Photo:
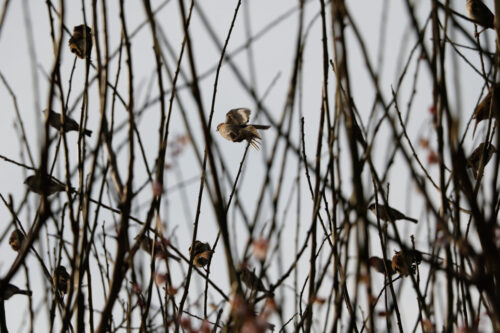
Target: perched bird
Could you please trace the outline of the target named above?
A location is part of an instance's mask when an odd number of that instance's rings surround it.
[[[472,117],[475,121],[473,133],[473,137],[474,136],[478,124],[483,120],[489,119],[490,113],[490,108],[492,117],[496,117],[496,118],[500,117],[500,103],[499,105],[500,97],[500,82],[497,82],[490,88],[487,95],[481,100],[479,104],[476,108]],[[495,97],[493,100],[493,107],[491,107],[491,103],[493,94],[493,89],[495,92]]]
[[[256,291],[260,291],[265,293],[269,295],[270,297],[274,296],[272,292],[267,290],[261,280],[257,277],[253,271],[249,270],[249,268],[245,265],[240,265],[239,269],[237,270],[237,274],[238,274],[241,281],[249,288]]]
[[[9,238],[9,244],[13,250],[17,252],[18,251],[21,249],[23,241],[24,241],[25,237],[23,233],[20,230],[16,229],[14,229]]]
[[[226,115],[225,123],[220,123],[217,127],[217,131],[226,139],[233,142],[240,142],[246,139],[255,149],[259,149],[259,142],[262,138],[256,129],[266,130],[271,126],[251,124],[248,124],[251,112],[249,109],[245,108],[231,109]]]
[[[37,173],[34,175],[32,175],[26,178],[24,182],[27,186],[29,190],[40,195],[43,194],[42,183],[42,179],[41,174]],[[47,184],[47,195],[51,195],[55,193],[65,191],[66,187],[65,185],[57,181],[53,178],[49,178]],[[72,187],[69,192],[73,192],[76,190]]]
[[[203,243],[197,240],[194,242],[194,246],[189,248],[189,252],[192,257],[193,255],[193,262],[196,266],[201,267],[203,267],[207,265],[212,257],[213,251],[208,243]]]
[[[483,142],[476,148],[474,150],[471,154],[467,160],[468,166],[468,167],[472,169],[475,178],[477,178],[477,175],[479,170],[480,162],[485,144],[485,142]],[[485,153],[483,160],[483,165],[485,166],[489,161],[494,153],[496,153],[496,148],[492,144],[488,144]]]
[[[157,242],[154,242],[155,247],[154,248],[154,255],[161,258],[165,259],[170,258],[180,262],[180,258],[174,255],[166,249],[166,245],[164,244],[160,241],[155,241]],[[141,240],[140,244],[142,249],[150,255],[153,251],[153,239],[144,235]]]
[[[418,223],[418,220],[405,216],[404,214],[393,208],[385,205],[378,205],[378,208],[375,203],[373,203],[368,207],[376,216],[377,214],[377,207],[378,209],[378,214],[379,218],[386,221],[389,221],[394,220],[392,221],[401,220],[407,220],[414,223]]]
[[[477,24],[485,28],[485,29],[489,28],[494,29],[494,15],[486,5],[480,0],[467,0],[466,5],[467,10],[470,18]],[[483,31],[479,32],[480,33]]]
[[[396,251],[392,259],[391,266],[393,271],[398,272],[400,275],[407,276],[414,273],[416,271],[416,267],[421,263],[422,259],[422,254],[417,250],[405,250],[404,255],[402,251]]]
[[[16,286],[9,283],[6,286],[0,293],[0,299],[3,300],[7,300],[14,295],[19,294],[30,296],[32,296],[32,292],[29,290],[24,290],[20,289]]]
[[[61,265],[59,265],[55,270],[53,276],[53,282],[56,289],[64,294],[66,294],[69,290],[69,284],[70,276],[65,267]]]
[[[396,273],[395,272],[392,268],[392,264],[390,260],[386,260],[385,263],[385,267],[384,265],[384,259],[376,256],[373,256],[369,258],[369,265],[375,269],[378,272],[382,274],[386,274],[386,269],[384,268],[387,267],[387,272],[389,276],[390,276]]]
[[[90,27],[84,25],[74,26],[73,34],[69,41],[69,45],[71,52],[75,54],[78,57],[82,59],[89,58],[91,53],[92,47],[92,31]]]
[[[267,330],[274,331],[275,327],[276,326],[266,321],[270,315],[269,307],[267,310],[268,305],[264,305],[264,310],[259,315],[255,310],[254,302],[249,302],[241,295],[234,295],[230,301],[231,309],[232,319],[228,325],[222,328],[221,332],[258,332],[263,333]]]
[[[49,125],[58,130],[62,127],[61,124],[61,115],[58,113],[54,111],[50,110],[48,120]],[[68,117],[65,117],[65,121],[63,129],[64,132],[75,131],[79,132],[80,128],[80,127],[78,123],[73,119]],[[83,130],[84,135],[90,137],[93,131],[86,129]]]
[[[409,261],[417,265],[419,265],[422,261],[422,254],[420,251],[413,249],[409,249],[411,250],[405,250],[405,254]]]

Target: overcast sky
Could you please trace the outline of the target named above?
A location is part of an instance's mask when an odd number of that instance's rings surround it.
[[[260,98],[270,89],[262,102],[275,123],[279,121],[285,105],[295,52],[298,27],[298,14],[296,1],[274,0],[243,1],[227,51],[248,86],[253,87]],[[47,107],[49,78],[54,59],[46,1],[11,1],[0,35],[0,72],[13,90],[36,168],[39,164],[43,130],[43,109]],[[391,87],[396,87],[404,64],[415,44],[415,35],[409,31],[409,19],[403,1],[365,0],[348,0],[347,5],[359,29],[373,65],[379,72],[380,85],[386,100],[391,100]],[[160,217],[171,240],[188,257],[199,187],[200,167],[189,144],[179,155],[173,156],[174,148],[169,148],[164,188],[174,188],[164,194]],[[159,95],[150,27],[146,25],[131,39],[136,111],[148,105],[137,124],[149,164],[154,164],[158,148],[159,103],[153,102]],[[305,20],[308,33],[304,50],[302,93],[299,101],[304,119],[306,148],[310,161],[314,162],[321,104],[323,77],[319,1],[306,1]],[[228,168],[219,172],[235,178],[246,146],[224,140],[215,130],[218,123],[224,121],[226,112],[234,107],[249,107],[256,123],[269,124],[271,120],[256,112],[256,104],[228,65],[224,62],[220,75],[211,132]],[[417,192],[401,156],[397,156],[389,181],[391,204],[411,216],[427,222],[401,228],[404,239],[415,234],[417,246],[428,248],[426,233],[433,227],[425,218],[422,201],[413,198]],[[276,128],[264,132],[262,150],[249,150],[238,188],[240,198],[251,220],[264,180],[265,164],[277,134]],[[219,59],[220,53],[195,10],[190,28],[198,73],[211,72],[200,81],[204,110],[209,113],[215,76],[213,69]],[[294,262],[296,207],[294,185],[297,167],[297,155],[289,153],[278,219],[287,219],[282,228],[284,242],[279,244],[283,268]],[[353,96],[363,124],[368,124],[375,94],[358,44],[347,26],[348,62]],[[458,90],[450,89],[450,103],[463,129],[481,93],[483,79],[458,57],[460,72],[448,71],[448,81],[458,81]],[[432,105],[432,85],[426,69],[420,69],[415,86],[416,91],[407,128],[409,137],[416,144],[421,136],[433,141],[432,119],[429,109]],[[0,126],[0,155],[31,166],[23,144],[12,98],[4,84],[0,84],[2,107]],[[169,1],[155,16],[175,53],[175,58],[168,56],[166,65],[174,72],[183,36],[177,1]],[[225,39],[237,2],[233,0],[197,1],[212,25],[221,44]],[[16,208],[25,196],[24,178],[33,172],[0,159],[0,191],[5,198],[12,194]],[[17,255],[8,246],[11,216],[4,204],[0,204],[0,277],[6,273]],[[12,332],[26,332],[30,327],[20,322],[27,317],[27,298],[18,296],[6,302],[8,323]],[[206,193],[202,203],[198,238],[213,244],[218,231],[214,212]],[[75,119],[79,119],[85,75],[84,61],[77,60],[68,104]],[[248,236],[240,212],[230,209],[228,217],[232,232],[235,259],[240,260]],[[86,141],[90,150],[96,145],[99,117],[98,87],[94,81],[89,89],[88,127],[95,133]],[[282,153],[271,173],[273,180],[257,222],[256,230],[267,230],[273,215],[272,196],[279,174]],[[389,151],[393,149],[389,127],[385,124],[376,140],[373,157],[377,167],[384,168]],[[195,133],[196,144],[203,150],[204,144],[197,111],[188,89],[182,88],[179,93]],[[117,50],[120,43],[121,27],[117,2],[111,0],[108,4],[110,52]],[[146,18],[142,1],[125,1],[128,33],[134,31]],[[303,240],[312,212],[311,197],[302,171],[302,222],[297,239]],[[69,35],[64,34],[61,68],[63,89],[66,96],[71,72],[75,58],[67,46]],[[220,246],[212,262],[212,278],[228,289],[224,252]],[[417,61],[412,61],[398,99],[405,117],[409,97],[412,92]],[[84,22],[80,1],[66,1],[65,25],[70,29]],[[133,215],[144,220],[151,198],[149,186],[134,200]],[[351,178],[349,151],[344,137],[341,176],[346,185],[344,196],[349,197]],[[186,133],[178,106],[174,104],[170,128],[172,141]],[[134,189],[148,181],[142,157],[136,155]],[[35,310],[46,295],[45,284],[30,278]],[[28,195],[31,207],[20,214],[26,227],[32,223],[39,197],[32,193]],[[68,133],[71,167],[76,168],[78,134]],[[299,113],[294,113],[291,141],[298,148],[301,138]],[[52,251],[47,245],[47,238],[53,246],[55,229],[50,225],[43,233],[41,251]],[[126,97],[128,84],[123,56],[118,90]],[[114,216],[105,211],[101,216],[104,230],[114,233]],[[417,2],[420,25],[427,19],[429,2]],[[42,274],[34,255],[30,255],[27,261],[29,274]],[[411,330],[418,312],[403,313],[405,328]],[[119,155],[119,169],[126,176],[128,156],[124,148]],[[404,309],[417,309],[415,296],[407,283],[408,303]],[[202,294],[203,280],[195,275],[192,296]],[[116,125],[127,118],[125,107],[116,105]],[[271,278],[280,274],[275,256],[268,264]],[[174,281],[187,270],[187,264],[174,264]],[[369,172],[364,171],[363,178],[367,195],[373,194]],[[64,180],[63,157],[61,153],[54,174]],[[475,66],[479,66],[479,58],[473,51],[461,50]],[[12,281],[19,286],[25,286],[26,278],[21,269]],[[48,326],[48,313],[36,316],[37,327]],[[109,79],[114,80],[118,63],[117,56],[110,63]],[[113,142],[117,148],[127,136],[126,130],[117,134]],[[465,15],[464,0],[451,3],[456,11]],[[111,187],[106,202],[115,207],[117,198]],[[294,312],[290,293],[284,317],[289,317]],[[90,1],[85,1],[86,21],[92,22]],[[308,274],[307,267],[299,272],[299,285],[303,284]],[[381,255],[380,244],[372,241],[371,253]],[[242,49],[249,37],[257,34],[259,38],[252,42],[249,49]],[[383,284],[383,277],[376,276],[374,285],[378,293]],[[330,71],[332,106],[336,78]],[[185,74],[191,75],[186,57],[181,64]],[[427,152],[417,147],[421,160],[427,162]],[[231,185],[224,181],[224,196],[228,199]],[[268,27],[270,23],[289,12],[276,26]],[[493,31],[482,35],[492,45]],[[437,168],[427,165],[432,176],[437,179]],[[95,308],[102,306],[103,297],[95,297]],[[250,53],[254,58],[255,73],[251,74]],[[320,296],[328,299],[329,291],[320,289]],[[456,35],[457,44],[467,42],[461,35]],[[53,107],[60,112],[61,106],[56,97]],[[174,185],[187,181],[180,191]],[[473,33],[473,23],[463,23]],[[163,1],[151,1],[156,9]],[[165,74],[167,90],[172,85]],[[67,226],[66,234],[71,240],[71,229]],[[430,45],[431,39],[428,32],[424,37]],[[130,237],[140,228],[133,226]],[[182,75],[178,85],[183,86],[185,81]],[[95,76],[95,69],[90,69],[90,77]],[[374,116],[380,118],[383,113],[379,110]],[[307,265],[308,256],[299,263]],[[293,286],[291,278],[284,286]],[[62,263],[68,265],[68,260],[63,256]],[[94,186],[93,198],[99,194]],[[381,32],[381,21],[387,23]],[[492,9],[492,1],[484,1]],[[383,8],[389,11],[382,16]],[[110,253],[115,253],[112,243]]]

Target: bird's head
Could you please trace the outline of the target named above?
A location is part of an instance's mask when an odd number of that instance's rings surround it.
[[[24,184],[30,185],[33,181],[34,181],[35,177],[34,175],[27,177],[24,182]]]
[[[82,24],[83,25],[74,26],[73,33],[78,33],[83,34],[85,29],[87,34],[91,34],[91,28]]]
[[[217,125],[217,131],[219,131],[220,127],[224,125],[224,123],[221,123]]]
[[[381,263],[381,258],[380,258],[376,256],[373,256],[369,258],[368,262],[370,266],[374,266],[378,264],[380,261]]]
[[[201,242],[197,240],[196,239],[194,243],[192,248],[190,245],[188,252],[189,250],[190,255],[191,253],[191,249],[193,248],[195,251],[196,253],[197,248],[200,246]]]
[[[373,203],[369,205],[368,208],[368,209],[372,210],[375,209],[375,203]]]

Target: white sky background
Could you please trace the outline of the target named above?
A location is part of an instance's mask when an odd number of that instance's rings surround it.
[[[53,64],[53,51],[45,1],[12,1],[0,35],[0,71],[14,91],[36,165],[39,163],[42,131],[42,110],[46,107],[49,84],[46,76]],[[252,44],[256,69],[256,91],[260,97],[279,73],[280,77],[263,103],[278,122],[285,103],[295,49],[298,11]],[[310,161],[314,162],[321,102],[322,64],[320,19],[316,19],[308,36],[304,55],[303,110],[305,121],[306,148]],[[389,1],[383,59],[383,70],[379,77],[386,101],[390,99],[391,86],[395,87],[399,73],[395,71],[399,62],[405,62],[416,36],[407,33],[409,21],[403,1]],[[228,110],[240,106],[255,109],[255,103],[241,86],[228,66],[223,65],[220,75],[212,131],[215,142],[221,150],[232,178],[236,175],[246,144],[234,144],[224,140],[215,131],[216,124],[223,121]],[[182,191],[165,192],[161,219],[165,224],[166,234],[187,257],[196,208],[199,180],[195,180]],[[413,233],[424,251],[428,249],[427,230],[433,228],[433,222],[424,218],[421,200],[411,200],[417,191],[406,170],[404,159],[397,155],[390,181],[391,205],[422,222],[401,229],[406,240]],[[156,80],[150,85],[151,78],[156,76],[150,28],[146,25],[132,40],[132,53],[134,68],[135,105],[138,110],[146,99],[158,96]],[[264,133],[262,150],[249,150],[238,190],[243,199],[247,214],[252,219],[265,172],[265,161],[277,132],[272,129]],[[296,6],[296,1],[270,0],[243,1],[228,49],[228,53],[245,43],[244,6],[249,6],[251,33],[255,34],[281,14]],[[360,30],[374,66],[380,46],[379,32],[383,0],[348,0],[347,5]],[[351,85],[356,105],[366,126],[373,101],[374,93],[357,43],[347,26],[348,47]],[[0,155],[29,164],[25,155],[20,156],[22,148],[12,99],[4,85],[0,84],[2,106],[0,126]],[[420,137],[431,134],[431,117],[428,110],[432,103],[432,83],[423,69],[419,75],[416,94],[408,128],[408,135],[416,146]],[[461,90],[458,96],[450,88],[450,104],[461,110],[462,128],[468,121],[482,88],[482,79],[461,61],[459,65]],[[195,13],[190,27],[198,73],[203,73],[218,62],[220,54]],[[214,28],[221,43],[225,40],[236,4],[234,0],[198,1]],[[166,161],[174,167],[165,171],[165,188],[200,175],[200,168],[191,148],[187,148],[175,162],[169,153]],[[24,178],[31,173],[1,159],[0,191],[5,198],[12,194],[16,207],[25,195]],[[158,150],[159,103],[150,107],[138,123],[149,164],[153,165]],[[155,16],[178,55],[183,36],[177,1],[172,1]],[[7,272],[15,257],[8,243],[11,216],[4,204],[0,204],[0,254],[0,277]],[[283,233],[285,241],[279,244],[285,269],[295,260],[294,251],[296,211],[294,194]],[[11,332],[29,331],[21,319],[28,318],[26,298],[18,296],[6,302],[7,322]],[[213,243],[217,234],[214,212],[205,192],[197,238]],[[240,260],[247,240],[247,233],[240,215],[232,208],[228,215],[233,234],[234,257]],[[281,223],[296,174],[297,163],[295,154],[289,153],[284,189],[277,215]],[[121,29],[118,6],[114,0],[108,3],[110,52],[118,48]],[[373,157],[379,167],[383,167],[388,153],[393,147],[388,126],[384,126],[378,136]],[[407,303],[402,301],[404,328],[412,330],[418,313],[416,299],[410,283],[406,282]],[[97,87],[94,83],[90,88],[90,101],[88,127],[95,132],[88,141],[89,149],[95,145],[99,121]],[[211,278],[229,291],[223,248],[219,247],[212,262]],[[126,1],[129,34],[146,18],[141,1]],[[309,225],[312,207],[303,171],[302,184],[301,242]],[[64,35],[61,70],[63,86],[67,95],[69,77],[74,59],[67,46],[69,35]],[[199,145],[203,142],[196,109],[187,89],[181,93]],[[65,23],[69,29],[83,23],[80,1],[67,1]],[[34,84],[24,15],[30,15],[36,58],[36,69],[39,81]],[[69,106],[82,91],[84,79],[84,61],[78,60],[74,76]],[[135,201],[133,215],[144,220],[151,196],[149,185]],[[204,108],[209,113],[215,75],[213,71],[208,77],[200,81]],[[414,60],[408,72],[399,101],[404,116],[416,65]],[[186,133],[175,102],[170,126],[171,140]],[[47,296],[47,283],[31,278],[34,308]],[[343,137],[342,173],[348,198],[350,187],[350,157]],[[270,194],[264,202],[256,230],[266,227],[273,215]],[[147,180],[138,145],[136,145],[136,189]],[[248,53],[240,52],[233,59],[250,83]],[[195,274],[191,285],[190,302],[203,291],[202,279]],[[319,10],[319,1],[308,1],[306,7],[306,27]],[[29,219],[24,210],[21,217],[25,227],[31,223],[38,200],[38,195],[29,194],[32,212]],[[272,171],[273,191],[276,187],[284,142],[281,145]],[[309,250],[300,261],[304,268],[299,270],[299,285],[303,284],[308,272]],[[119,89],[125,97],[128,87],[124,54]],[[294,313],[292,295],[289,291],[284,300],[286,320]],[[300,122],[296,111],[291,142],[300,143]],[[106,212],[101,214],[107,233],[114,234],[113,217]],[[68,133],[68,142],[74,144],[71,168],[76,167],[77,133]],[[41,274],[38,262],[31,254],[27,260],[30,274]],[[180,287],[182,273],[188,269],[184,262],[181,269],[173,262],[177,276],[173,276],[174,286]],[[128,159],[126,148],[120,155],[120,171],[125,178]],[[41,312],[36,318],[36,327],[47,327],[48,314]],[[372,194],[371,181],[365,167],[363,178],[366,193]],[[20,287],[25,285],[25,274],[20,270],[12,282]],[[371,254],[381,255],[380,245],[374,233]],[[110,63],[109,80],[114,81],[117,65],[117,57]],[[465,14],[464,1],[454,1],[452,5],[458,12]],[[376,275],[374,279],[375,293],[382,287],[384,277]],[[59,155],[57,177],[63,180],[63,156]],[[478,65],[479,57],[471,51],[464,51],[470,61]],[[116,118],[125,119],[125,109],[117,103]],[[276,257],[269,268],[271,278],[277,276]],[[99,309],[103,299],[101,294],[94,296],[94,308]],[[113,139],[115,147],[122,141],[126,133],[122,132]],[[428,2],[422,1],[419,13],[428,13]],[[427,152],[418,147],[421,161],[427,162]],[[91,22],[91,6],[86,1],[87,21]],[[183,60],[183,70],[190,75],[186,55]],[[331,97],[335,86],[334,75],[330,74]],[[430,165],[431,175],[437,181],[437,168]],[[80,100],[72,117],[79,120]],[[176,60],[169,57],[168,66],[174,71]],[[329,298],[325,287],[320,290],[319,297]],[[231,184],[225,183],[225,198],[229,196]],[[258,115],[258,123],[268,123],[263,115]],[[49,221],[49,234],[54,233],[53,221]],[[69,224],[66,229],[69,242],[72,238]],[[46,231],[42,230],[44,247],[46,252]],[[293,274],[284,285],[293,286]],[[321,332],[323,323],[318,322],[314,328]],[[163,1],[152,1],[153,9]],[[474,27],[471,23],[466,26],[472,34]],[[436,147],[435,136],[430,136],[431,143]],[[420,15],[418,23],[424,22],[426,16]],[[488,31],[490,44],[495,36]],[[53,108],[60,108],[57,97]],[[109,246],[110,253],[114,255],[114,245]],[[28,13],[23,13],[22,6],[27,6]],[[400,47],[405,47],[402,61]],[[448,71],[450,81],[456,78]],[[484,1],[492,9],[492,1]],[[100,286],[100,280],[96,280],[94,287]],[[61,263],[68,265],[67,257]],[[475,147],[479,141],[476,134]],[[209,294],[216,296],[212,289]]]

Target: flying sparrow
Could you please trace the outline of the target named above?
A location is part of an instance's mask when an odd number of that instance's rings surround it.
[[[385,263],[385,267],[384,265],[384,259],[376,256],[373,256],[369,258],[369,265],[375,269],[378,272],[382,274],[386,274],[386,269],[384,268],[387,267],[387,271],[389,276],[390,276],[396,273],[395,272],[392,268],[392,264],[390,260],[386,260]]]
[[[84,25],[74,26],[73,34],[69,41],[69,45],[71,52],[75,54],[78,58],[84,59],[90,56],[92,48],[92,31],[90,27]]]
[[[256,291],[260,291],[265,293],[269,295],[269,297],[273,297],[274,296],[272,292],[267,290],[264,285],[262,281],[257,277],[253,271],[249,270],[249,268],[245,265],[240,265],[239,270],[238,268],[237,273],[239,276],[241,281],[249,288]]]
[[[401,220],[407,220],[414,223],[419,223],[416,219],[405,216],[404,214],[393,208],[385,205],[378,205],[378,208],[375,203],[373,203],[368,207],[376,216],[377,214],[377,207],[378,209],[379,218],[386,221],[389,221],[394,220],[392,221]]]
[[[472,169],[475,178],[477,178],[477,174],[479,170],[480,162],[485,144],[485,142],[483,142],[476,148],[474,150],[471,154],[467,160],[468,166],[468,167]],[[492,144],[488,144],[483,160],[483,165],[486,166],[486,165],[489,161],[494,153],[496,152],[496,148]]]
[[[488,28],[494,29],[494,15],[486,5],[480,0],[467,0],[466,5],[467,10],[470,18],[477,24],[485,28],[480,32],[478,34]]]
[[[414,273],[416,271],[416,267],[421,263],[422,259],[422,254],[417,250],[405,250],[405,254],[401,251],[396,251],[392,259],[392,264],[391,264],[393,271],[398,272],[400,275],[407,276]]]
[[[500,87],[500,83],[495,83],[489,90],[487,95],[483,98],[475,110],[472,118],[476,120],[473,132],[474,137],[478,123],[484,120],[489,119],[493,90],[495,90],[495,95],[493,107],[491,110],[492,117],[496,117],[498,119],[500,112],[499,107]]]
[[[156,240],[154,243],[154,255],[157,257],[165,259],[169,258],[173,259],[180,262],[180,258],[174,255],[170,252],[167,249],[165,243],[160,240]],[[153,239],[144,235],[142,239],[140,244],[142,249],[146,252],[151,255],[153,251]]]
[[[14,229],[9,238],[9,244],[13,250],[17,252],[18,251],[21,249],[23,241],[24,241],[25,237],[23,233],[20,230],[16,229]]]
[[[208,243],[202,243],[201,241],[195,240],[193,248],[189,247],[189,252],[194,258],[193,257],[193,262],[196,266],[201,267],[203,267],[207,265],[212,257],[213,251]]]
[[[220,123],[217,127],[217,131],[226,139],[233,142],[240,142],[246,139],[255,149],[259,149],[260,140],[262,139],[257,130],[258,129],[264,130],[270,128],[270,126],[252,124],[248,124],[251,112],[248,108],[237,108],[229,111],[226,115],[226,119],[224,123]]]
[[[7,300],[14,295],[19,294],[30,296],[32,296],[32,292],[29,290],[24,290],[20,289],[16,286],[9,283],[6,286],[0,293],[0,299],[3,300]]]
[[[49,115],[48,121],[49,125],[58,130],[62,127],[61,124],[61,115],[58,113],[54,111],[50,110]],[[68,117],[65,117],[65,123],[63,128],[64,132],[75,131],[79,131],[80,127],[78,123],[73,119]],[[84,135],[91,137],[92,131],[87,129],[83,129]]]
[[[42,179],[40,174],[36,173],[35,175],[32,175],[26,178],[24,182],[27,186],[29,190],[40,195],[43,194],[42,183]],[[53,178],[49,178],[47,185],[47,195],[51,195],[55,193],[65,191],[66,186]],[[73,192],[76,190],[72,187],[69,192]]]
[[[56,289],[64,294],[66,294],[69,290],[69,284],[70,276],[65,267],[61,265],[59,265],[55,270],[53,276],[53,282]]]

